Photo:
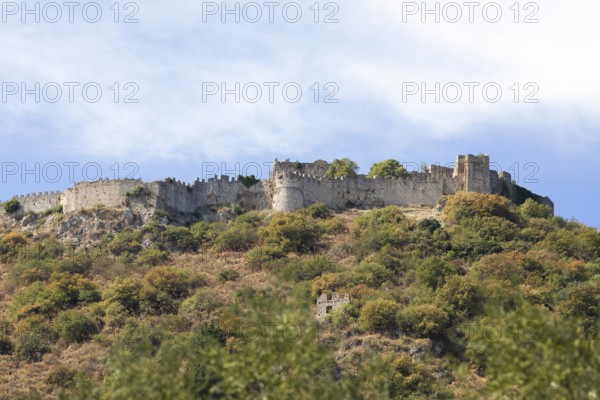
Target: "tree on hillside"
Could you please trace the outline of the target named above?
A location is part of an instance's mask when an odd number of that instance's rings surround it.
[[[407,172],[401,163],[398,160],[390,159],[388,160],[373,164],[367,176],[369,178],[381,177],[398,178],[402,177],[407,175]]]
[[[596,333],[586,338],[584,329],[580,322],[571,318],[558,317],[540,306],[525,305],[510,312],[497,311],[480,320],[477,328],[469,330],[471,342],[468,347],[470,353],[484,371],[489,383],[478,396],[478,398],[545,399],[597,399],[600,393],[600,338]]]

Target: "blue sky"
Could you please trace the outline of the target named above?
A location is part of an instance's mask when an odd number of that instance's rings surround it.
[[[69,164],[76,179],[93,178],[99,172],[105,179],[132,175],[148,181],[173,176],[188,182],[212,169],[214,163],[236,173],[251,163],[262,165],[276,158],[308,161],[349,156],[358,162],[365,174],[372,163],[388,158],[417,163],[451,163],[458,153],[489,153],[492,161],[513,174],[519,169],[519,183],[554,200],[557,214],[599,227],[600,221],[596,208],[600,142],[599,128],[600,58],[596,50],[600,4],[591,0],[519,2],[518,24],[512,2],[498,2],[483,13],[484,2],[473,12],[474,23],[468,21],[468,8],[462,8],[463,18],[455,24],[447,21],[456,15],[441,2],[439,24],[431,14],[424,23],[419,12],[409,16],[410,3],[387,0],[319,2],[319,23],[315,23],[314,1],[281,2],[269,23],[268,8],[257,1],[263,15],[258,23],[247,22],[256,15],[250,2],[240,2],[240,23],[233,16],[207,13],[215,3],[177,0],[168,3],[149,0],[142,3],[119,3],[118,24],[110,2],[98,2],[103,18],[93,24],[94,9],[76,8],[70,24],[67,8],[56,24],[45,21],[54,17],[46,1],[40,3],[40,22],[18,10],[3,9],[0,31],[2,94],[0,109],[1,166],[0,200],[18,193],[61,190],[71,185],[68,178]],[[234,89],[236,82],[247,89],[236,104],[234,96],[206,95],[207,84]],[[422,99],[419,93],[409,96],[406,90],[423,85],[432,90],[440,82],[440,102],[431,94]],[[94,104],[85,99],[81,89],[87,84],[102,89],[102,97]],[[22,102],[22,83],[35,92],[35,82],[40,82],[40,103],[29,93]],[[484,97],[483,86],[502,89],[497,103]],[[64,94],[55,104],[52,86],[42,87],[56,81]],[[74,99],[70,103],[65,82],[74,82]],[[134,11],[138,22],[125,24],[123,18]],[[474,98],[470,101],[465,81],[474,83]],[[298,86],[303,91],[297,102],[289,102]],[[500,21],[491,24],[496,8],[503,12]],[[263,97],[253,104],[256,86],[260,87]],[[299,7],[303,15],[297,23],[290,23]],[[274,98],[269,102],[267,82],[272,82]],[[324,103],[325,96],[335,93],[336,103]],[[61,179],[53,179],[56,165],[60,165]],[[23,175],[23,167],[34,171],[38,162],[40,171]],[[527,16],[540,20],[536,23],[523,23]],[[137,103],[123,102],[130,93]],[[537,103],[523,102],[529,93]],[[339,22],[323,23],[328,15]],[[457,84],[463,96],[455,100]],[[291,87],[286,100],[282,87]],[[227,8],[234,9],[236,2],[227,2]],[[15,82],[20,92],[11,95]],[[120,90],[115,104],[116,81]]]

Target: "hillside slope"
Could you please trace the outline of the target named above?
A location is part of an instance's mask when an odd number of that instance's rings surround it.
[[[95,210],[75,215],[29,216],[6,225],[0,240],[0,399],[233,399],[416,399],[445,398],[592,399],[600,395],[600,364],[598,330],[600,291],[600,233],[594,229],[551,215],[550,208],[529,200],[517,208],[502,196],[462,193],[446,199],[444,211],[392,207],[335,214],[320,204],[292,213],[224,212],[230,221],[199,222],[189,226],[169,225],[167,215],[143,224],[117,210]],[[320,320],[315,319],[315,303],[322,294],[349,293],[350,301]]]

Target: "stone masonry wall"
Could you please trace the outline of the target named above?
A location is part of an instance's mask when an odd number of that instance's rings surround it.
[[[39,213],[43,213],[60,204],[62,192],[41,192],[39,193],[35,193],[17,196],[15,197],[19,202],[24,210]],[[4,202],[0,202],[0,214],[6,214],[3,206]]]
[[[227,176],[222,176],[218,178],[212,178],[205,181],[196,180],[192,186],[173,179],[158,182],[154,182],[150,185],[156,197],[155,207],[169,212],[184,213],[194,213],[204,208],[237,203],[248,209],[270,209],[270,201],[265,188],[265,182],[261,181],[249,188],[243,185],[241,181],[234,180]]]
[[[371,179],[364,176],[359,176],[355,178],[339,179],[324,178],[320,179],[292,173],[278,177],[274,188],[272,208],[276,211],[293,211],[297,209],[306,207],[316,202],[322,202],[330,208],[339,211],[349,208],[360,208],[365,209],[381,207],[388,205],[418,205],[435,206],[441,196],[455,193],[461,189],[461,184],[460,180],[445,176],[435,176],[431,174],[423,173],[412,174],[405,178],[392,179],[384,178]]]
[[[463,190],[469,192],[490,193],[490,182],[489,157],[486,155],[479,156],[467,155],[458,155],[453,175],[453,177],[460,179],[462,182]]]
[[[119,208],[137,204],[173,213],[194,214],[208,208],[236,203],[247,209],[271,209],[275,211],[294,211],[320,201],[338,212],[348,208],[370,209],[390,205],[416,205],[435,206],[441,196],[453,194],[460,191],[469,191],[498,194],[514,188],[510,174],[503,172],[489,171],[489,156],[460,155],[457,159],[454,169],[433,164],[422,173],[411,173],[405,177],[396,179],[382,178],[371,179],[362,175],[353,178],[339,179],[328,178],[324,176],[329,164],[320,160],[313,163],[281,162],[275,161],[270,179],[260,181],[248,189],[242,182],[226,176],[217,177],[188,184],[174,179],[145,183],[140,180],[102,180],[95,182],[81,182],[62,193],[43,193],[17,197],[25,210],[42,213],[60,203],[65,213],[102,206],[109,208]],[[128,194],[141,187],[145,189],[145,195],[134,203]],[[0,214],[5,212],[0,206]]]
[[[125,180],[102,180],[94,182],[82,182],[76,183],[74,187],[66,190],[61,198],[61,202],[65,213],[71,212],[83,209],[88,209],[100,206],[111,208],[115,208],[124,207],[128,193],[145,184],[140,180],[127,179]]]

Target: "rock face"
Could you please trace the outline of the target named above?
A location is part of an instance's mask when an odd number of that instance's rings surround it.
[[[156,216],[169,215],[172,222],[184,224],[200,220],[222,220],[228,217],[216,214],[217,210],[226,206],[236,205],[247,210],[294,211],[320,201],[333,210],[340,211],[351,208],[370,209],[389,205],[434,207],[442,196],[455,194],[460,191],[501,194],[514,198],[532,197],[541,202],[554,207],[550,199],[536,195],[513,183],[509,173],[490,170],[489,156],[460,155],[457,159],[453,168],[435,165],[429,166],[422,172],[411,173],[404,177],[395,179],[379,178],[372,179],[362,175],[356,177],[335,179],[325,177],[329,164],[323,160],[312,163],[282,162],[274,161],[271,178],[261,181],[254,181],[246,179],[234,180],[227,176],[217,177],[188,184],[169,178],[163,181],[145,183],[140,180],[102,180],[95,182],[81,182],[61,193],[43,193],[16,197],[21,207],[12,215],[22,217],[31,213],[49,214],[61,209],[66,216],[86,210],[114,209],[123,211],[124,223],[135,224]],[[0,216],[7,216],[3,206],[0,202]]]
[[[128,208],[121,209],[100,209],[86,210],[65,214],[54,214],[47,216],[39,214],[29,214],[21,219],[5,217],[0,218],[0,223],[4,229],[16,229],[26,232],[34,232],[39,235],[51,235],[64,242],[70,242],[76,247],[89,244],[96,243],[107,233],[117,233],[129,228],[139,227],[148,222]]]

